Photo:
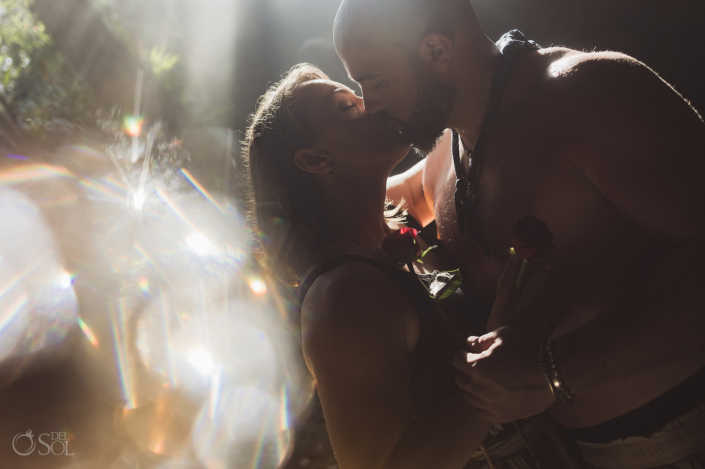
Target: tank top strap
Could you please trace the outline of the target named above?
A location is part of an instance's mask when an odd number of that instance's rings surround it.
[[[452,155],[456,178],[454,199],[459,231],[462,235],[467,230],[470,235],[483,249],[486,255],[489,256],[489,250],[480,230],[476,230],[475,207],[477,203],[477,182],[484,155],[484,150],[493,128],[500,115],[500,107],[504,91],[511,79],[514,67],[524,53],[541,49],[540,45],[533,41],[527,40],[519,30],[512,30],[502,36],[496,44],[501,53],[498,58],[495,73],[490,87],[488,107],[475,146],[472,150],[467,177],[462,174],[462,166],[460,152],[460,139],[456,130],[452,130]]]
[[[376,268],[398,289],[408,298],[414,296],[410,290],[414,288],[415,284],[411,278],[405,278],[412,274],[366,256],[358,255],[343,255],[325,261],[315,268],[305,279],[300,286],[298,295],[299,305],[302,305],[306,295],[313,284],[318,277],[338,266],[354,262],[367,264]]]

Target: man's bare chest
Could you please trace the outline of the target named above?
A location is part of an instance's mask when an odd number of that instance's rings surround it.
[[[554,246],[546,256],[560,276],[563,290],[579,309],[601,307],[619,297],[633,280],[645,254],[654,245],[644,232],[623,215],[565,155],[551,154],[549,141],[524,136],[499,133],[488,145],[481,161],[475,186],[469,215],[475,228],[460,233],[455,203],[455,173],[451,157],[445,160],[434,188],[434,206],[440,239],[445,248],[457,261],[472,284],[488,302],[494,298],[495,287],[507,258],[507,252],[512,243],[512,230],[515,222],[526,215],[531,215],[546,223],[553,236]],[[608,273],[603,272],[606,266],[612,267]]]
[[[541,146],[516,143],[517,137],[498,135],[487,147],[481,159],[473,160],[470,155],[460,154],[463,159],[461,173],[465,177],[468,164],[478,165],[477,176],[469,181],[471,189],[465,198],[466,213],[459,213],[455,202],[456,192],[456,172],[451,156],[444,160],[434,187],[434,209],[441,239],[452,243],[461,241],[471,246],[473,254],[503,259],[511,243],[512,228],[515,221],[527,215],[533,215],[560,231],[571,218],[569,214],[579,211],[585,216],[591,209],[599,209],[606,201],[574,165],[534,148]],[[468,219],[461,232],[458,221],[459,217]]]

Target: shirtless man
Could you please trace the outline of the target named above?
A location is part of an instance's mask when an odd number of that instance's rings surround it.
[[[467,401],[482,410],[489,421],[506,422],[547,411],[555,422],[578,441],[585,461],[593,467],[620,467],[626,461],[642,461],[637,467],[658,467],[688,456],[705,462],[705,351],[705,295],[701,292],[705,281],[705,124],[686,101],[644,64],[619,52],[582,52],[559,47],[522,52],[504,91],[497,117],[480,158],[471,207],[474,229],[460,232],[454,196],[456,175],[447,134],[430,155],[409,171],[388,181],[388,196],[395,201],[407,200],[409,213],[424,226],[435,218],[443,247],[459,262],[465,279],[491,304],[510,247],[513,222],[527,215],[534,215],[551,229],[554,246],[545,256],[552,264],[554,297],[566,302],[567,314],[550,342],[555,368],[547,362],[558,396],[574,396],[572,403],[558,402],[540,366],[538,342],[507,327],[468,341],[468,350],[457,357],[458,383],[467,393]],[[463,144],[461,172],[465,176],[491,102],[490,92],[501,51],[482,32],[468,0],[344,0],[335,21],[335,45],[350,75],[361,87],[366,111],[386,115],[419,148],[427,153],[446,127],[457,131]],[[668,421],[668,435],[642,439],[640,449],[614,448],[624,436],[643,436],[662,430]],[[684,442],[669,432],[688,436]]]

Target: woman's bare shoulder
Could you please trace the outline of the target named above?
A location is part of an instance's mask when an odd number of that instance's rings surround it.
[[[361,336],[369,336],[370,330],[374,329],[392,340],[401,336],[407,343],[406,332],[410,326],[410,322],[417,321],[413,308],[406,298],[378,268],[364,263],[350,263],[332,269],[319,277],[310,288],[302,306],[302,329],[304,345],[308,349],[315,343],[338,343],[342,345],[348,341],[358,341]]]

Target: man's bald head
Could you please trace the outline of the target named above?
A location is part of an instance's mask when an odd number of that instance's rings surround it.
[[[341,55],[348,48],[392,47],[400,51],[413,52],[426,33],[435,32],[451,36],[455,34],[479,31],[479,27],[469,0],[343,0],[335,19],[334,34],[336,48]]]
[[[366,111],[386,118],[395,123],[409,142],[422,153],[428,152],[448,125],[455,106],[458,84],[467,81],[465,71],[474,69],[488,41],[481,31],[469,0],[344,0],[336,17],[334,31],[336,49],[352,79],[360,85]]]

